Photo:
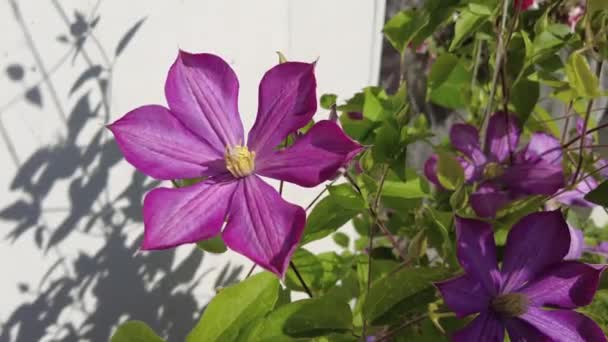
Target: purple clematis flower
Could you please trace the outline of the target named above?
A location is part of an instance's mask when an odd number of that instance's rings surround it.
[[[564,260],[570,246],[570,236],[567,224],[559,211],[531,213],[514,225],[508,235],[501,269],[498,268],[493,229],[487,222],[456,217],[457,255],[460,263],[465,271],[464,275],[436,284],[444,299],[446,305],[455,312],[457,317],[464,317],[476,313],[480,313],[469,325],[454,334],[453,341],[503,341],[505,327],[512,342],[535,341],[607,341],[602,330],[589,318],[572,309],[590,304],[598,287],[601,274],[605,267]]]
[[[181,51],[168,74],[165,89],[168,106],[150,105],[137,108],[109,126],[126,160],[142,172],[154,178],[165,180],[205,177],[204,181],[191,186],[177,189],[163,188],[155,189],[146,195],[143,208],[145,229],[142,250],[163,249],[211,238],[219,234],[227,221],[222,237],[228,247],[246,256],[267,270],[283,276],[300,239],[305,225],[305,213],[303,209],[282,199],[279,193],[258,176],[270,177],[308,187],[315,186],[335,175],[336,171],[360,151],[362,147],[352,140],[332,121],[320,121],[290,147],[282,149],[276,148],[286,137],[309,122],[317,109],[314,64],[289,62],[278,65],[268,71],[260,82],[257,118],[245,145],[243,129],[237,106],[239,82],[232,68],[219,57],[209,54],[192,54]]]
[[[468,124],[454,124],[450,131],[450,140],[455,149],[461,152],[463,156],[458,158],[464,170],[467,183],[479,182],[477,189],[470,197],[472,207],[479,217],[493,217],[497,211],[513,200],[530,195],[551,195],[564,186],[561,145],[557,139],[545,133],[537,133],[533,134],[528,144],[518,152],[513,152],[518,146],[521,132],[517,124],[515,115],[498,112],[490,117],[488,125],[485,146],[485,150],[481,149],[479,134],[477,128]],[[425,176],[435,185],[440,186],[437,176],[437,156],[431,156],[427,161],[424,168]]]
[[[564,258],[567,260],[573,260],[580,259],[584,253],[588,253],[598,255],[605,258],[608,258],[608,241],[603,241],[596,245],[589,245],[585,243],[584,236],[583,232],[579,229],[573,227],[569,225],[571,236],[571,242],[570,249],[567,256]]]

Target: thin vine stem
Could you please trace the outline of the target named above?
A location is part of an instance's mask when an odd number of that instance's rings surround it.
[[[383,233],[390,241],[394,249],[396,249],[399,255],[403,261],[407,260],[394,236],[379,218],[375,210],[371,206],[367,209],[375,222]],[[354,179],[350,175],[347,171],[344,175],[349,182],[356,190],[360,195],[363,195],[362,191]]]
[[[506,48],[504,41],[504,33],[507,29],[507,25],[508,9],[510,1],[508,0],[503,1],[502,17],[500,30],[498,34],[498,39],[496,56],[495,61],[495,68],[494,73],[492,79],[492,83],[490,95],[485,111],[481,122],[482,132],[485,132],[487,124],[487,118],[493,106],[494,97],[495,97],[498,84],[500,70],[501,70],[502,61]]]
[[[585,145],[585,140],[584,138],[580,140],[579,147],[579,152],[578,161],[575,172],[573,177],[572,184],[576,184],[579,175],[581,171],[584,157],[583,153]],[[588,125],[594,100],[590,98],[585,115],[582,133],[581,136],[586,136],[587,132]],[[603,65],[603,61],[599,61],[596,66],[595,72],[599,80],[602,71]]]
[[[391,338],[397,333],[401,330],[411,325],[419,322],[423,320],[428,317],[429,317],[429,313],[425,313],[411,319],[403,323],[397,327],[392,330],[389,331],[381,336],[377,341],[379,342],[383,341],[387,341]]]
[[[311,291],[302,277],[293,261],[290,261],[290,266],[296,275],[300,283],[310,298],[313,298],[313,295]]]
[[[367,293],[369,293],[371,289],[372,275],[372,259],[373,243],[375,227],[375,224],[371,224],[368,235],[368,254],[367,287]],[[380,181],[380,183],[374,201],[373,208],[376,213],[379,205],[379,201],[386,177],[388,174],[389,169],[388,165],[385,165]],[[367,330],[367,320],[363,318],[363,334],[365,337]],[[377,221],[377,218],[374,220]]]

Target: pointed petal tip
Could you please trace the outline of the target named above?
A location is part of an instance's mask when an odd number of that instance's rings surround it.
[[[258,176],[252,175],[239,180],[239,185],[235,193],[228,216],[228,221],[222,235],[225,243],[232,250],[247,257],[258,265],[282,278],[287,270],[290,261],[303,235],[306,217],[304,209],[284,200],[277,191]]]

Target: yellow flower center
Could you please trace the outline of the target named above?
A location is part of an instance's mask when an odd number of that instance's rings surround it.
[[[491,179],[499,177],[504,174],[504,168],[499,164],[494,162],[486,163],[483,173],[484,178],[489,179]]]
[[[249,175],[254,172],[255,164],[255,152],[250,152],[246,146],[237,145],[235,146],[226,148],[225,158],[226,166],[228,170],[233,176],[237,178],[241,178]]]
[[[518,293],[510,293],[497,296],[491,302],[491,307],[493,311],[505,318],[512,317],[516,317],[521,315],[527,312],[529,305],[529,300],[524,294]]]

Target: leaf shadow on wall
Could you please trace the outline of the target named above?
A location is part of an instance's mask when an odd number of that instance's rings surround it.
[[[0,135],[17,169],[9,188],[13,202],[0,210],[0,217],[11,229],[3,234],[8,243],[32,238],[44,257],[55,261],[38,284],[16,284],[27,299],[0,324],[0,342],[25,341],[108,341],[115,326],[126,319],[143,320],[161,335],[176,341],[183,340],[198,319],[203,305],[193,292],[208,273],[197,275],[205,255],[196,248],[184,259],[177,262],[174,250],[148,253],[137,253],[141,237],[131,242],[128,233],[134,230],[143,231],[141,201],[144,194],[159,183],[137,172],[132,172],[128,185],[112,199],[110,195],[110,172],[123,158],[104,127],[109,121],[111,84],[114,63],[134,40],[146,19],[137,20],[119,39],[111,57],[97,39],[94,32],[101,19],[96,13],[99,2],[87,15],[77,9],[72,16],[55,0],[53,5],[64,26],[59,28],[64,33],[54,38],[66,52],[62,59],[49,67],[39,50],[16,0],[9,0],[11,7],[34,61],[39,81],[6,104],[0,104]],[[3,115],[11,115],[11,107],[25,101],[35,110],[50,108],[65,125],[65,135],[53,143],[42,146],[28,156],[19,156],[15,142],[1,120]],[[67,68],[74,68],[74,61],[81,59],[85,65],[67,94],[59,93],[53,83],[53,74]],[[19,62],[2,66],[7,77],[21,88],[30,75],[30,69]],[[225,264],[214,282],[215,288],[225,286],[238,280],[243,268]],[[93,251],[82,251],[75,257],[66,255],[65,250],[82,250],[70,239],[80,235],[99,241],[100,249]],[[69,203],[66,208],[54,208],[48,197],[67,182]],[[76,103],[70,108],[63,106],[68,102]],[[91,138],[90,127],[95,127]]]

